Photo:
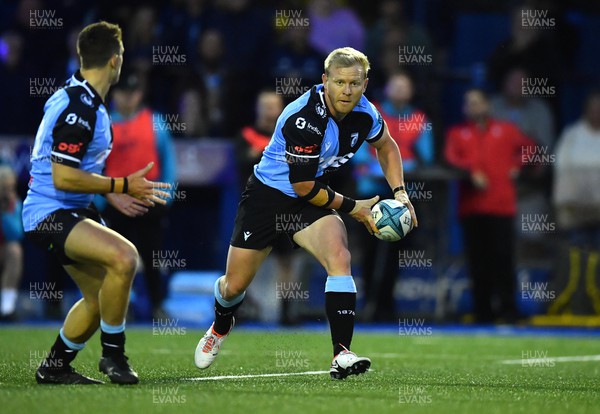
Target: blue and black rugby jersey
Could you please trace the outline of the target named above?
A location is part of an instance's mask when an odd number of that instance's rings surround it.
[[[88,207],[95,195],[62,191],[55,188],[52,177],[52,162],[60,163],[92,173],[101,174],[112,147],[112,134],[110,118],[102,99],[90,84],[77,71],[66,83],[63,88],[59,89],[49,98],[44,107],[44,115],[37,132],[31,156],[31,167],[29,189],[23,205],[23,222],[25,231],[33,231],[38,223],[54,211],[61,209],[81,208]]]
[[[363,95],[351,113],[345,116],[343,120],[338,122],[330,114],[325,103],[323,85],[319,83],[287,106],[277,120],[276,128],[270,141],[263,153],[261,160],[254,167],[255,176],[264,184],[277,189],[292,197],[299,197],[292,188],[292,183],[314,180],[340,168],[350,160],[365,140],[371,143],[380,139],[383,133],[383,120],[377,109]]]

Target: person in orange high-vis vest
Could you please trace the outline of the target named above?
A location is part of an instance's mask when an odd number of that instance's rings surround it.
[[[269,142],[275,129],[276,122],[284,107],[283,96],[271,91],[263,91],[258,96],[256,102],[256,119],[254,124],[243,127],[235,139],[236,159],[241,190],[245,187],[246,181],[253,170],[253,166],[260,161],[263,151]],[[291,245],[284,240],[280,240],[273,247],[273,254],[275,261],[277,283],[284,283],[297,282],[298,275],[293,272],[294,262],[302,258],[302,252],[294,250]],[[295,311],[291,307],[293,301],[281,298],[279,320],[282,325],[292,325],[299,321]]]
[[[137,166],[144,167],[150,162],[154,162],[154,166],[145,177],[152,181],[160,179],[175,186],[176,168],[174,148],[166,116],[154,112],[142,104],[144,92],[141,80],[134,73],[127,76],[121,76],[121,82],[113,87],[112,107],[113,149],[107,160],[105,173],[112,176],[124,176],[127,171],[135,170]],[[103,214],[110,227],[130,240],[136,245],[143,263],[145,279],[152,311],[152,318],[164,318],[169,317],[161,306],[166,294],[166,289],[163,285],[161,277],[161,268],[154,263],[153,252],[160,251],[167,218],[168,206],[156,206],[143,216],[132,218],[120,214],[109,204]],[[97,196],[95,203],[101,209],[104,203]]]

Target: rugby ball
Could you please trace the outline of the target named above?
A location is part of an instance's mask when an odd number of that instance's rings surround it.
[[[388,199],[377,202],[372,208],[372,216],[376,226],[380,230],[380,234],[373,234],[378,238],[385,241],[397,241],[405,237],[412,228],[412,221],[409,209],[402,203],[394,199]]]

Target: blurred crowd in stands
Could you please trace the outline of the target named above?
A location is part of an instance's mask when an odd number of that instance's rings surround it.
[[[46,99],[78,68],[75,44],[77,34],[84,25],[101,19],[117,23],[123,28],[125,55],[124,78],[136,76],[143,92],[137,105],[175,118],[186,128],[173,128],[162,141],[211,137],[234,142],[242,182],[266,144],[278,114],[286,104],[320,81],[325,56],[336,47],[351,46],[364,52],[372,62],[367,97],[378,107],[400,147],[408,174],[440,164],[468,172],[455,212],[464,225],[469,267],[478,299],[475,303],[477,321],[514,320],[514,316],[514,276],[485,274],[485,266],[497,258],[511,273],[523,254],[548,256],[543,233],[508,231],[514,218],[531,212],[555,214],[560,229],[570,232],[569,240],[596,252],[600,247],[600,201],[593,190],[600,182],[600,95],[595,86],[600,79],[600,50],[589,37],[589,15],[600,21],[600,6],[585,1],[535,0],[528,1],[386,0],[365,2],[358,0],[243,0],[99,1],[92,5],[78,1],[6,0],[0,6],[0,137],[35,135]],[[397,249],[371,238],[361,242],[367,294],[378,306],[370,314],[373,319],[390,319],[395,310],[391,295],[397,277]],[[340,179],[339,189],[362,198],[387,192],[373,152],[365,148],[354,159],[354,171]],[[496,236],[509,251],[519,242],[518,256],[493,248],[492,258],[482,257],[477,243],[492,243]],[[427,248],[427,223],[420,239],[416,234],[411,248]],[[119,113],[117,90],[106,100],[114,115]],[[279,252],[281,273],[290,272],[287,252]],[[541,153],[557,155],[553,162],[529,156]],[[488,166],[503,157],[505,164],[490,171]],[[510,221],[490,222],[488,217],[500,216]],[[501,144],[487,145],[495,137],[506,140]],[[152,304],[159,309],[161,300],[156,293]],[[465,140],[476,142],[465,151]],[[382,249],[390,250],[380,258],[376,253]],[[495,301],[492,290],[503,297]],[[156,285],[156,277],[147,280]]]

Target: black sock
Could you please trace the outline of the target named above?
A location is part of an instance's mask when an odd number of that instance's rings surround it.
[[[125,332],[111,334],[101,331],[102,356],[107,357],[124,354],[125,350]]]
[[[228,333],[231,327],[231,322],[235,312],[243,302],[243,299],[238,303],[230,307],[223,307],[215,298],[215,314],[214,331],[220,335],[224,335]]]
[[[41,364],[41,366],[48,370],[59,371],[65,370],[75,358],[78,352],[77,350],[71,350],[65,343],[59,334],[48,355]]]
[[[325,297],[326,313],[329,321],[333,347],[333,352],[334,356],[343,350],[342,345],[349,350],[353,334],[355,316],[356,300],[356,293],[338,292],[326,292]]]

